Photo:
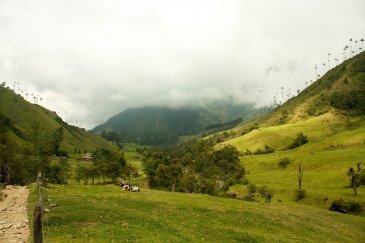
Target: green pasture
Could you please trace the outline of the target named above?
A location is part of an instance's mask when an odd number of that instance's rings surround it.
[[[44,230],[45,234],[45,242],[360,242],[365,241],[365,218],[351,215],[346,215],[299,204],[291,205],[275,202],[268,204],[257,202],[247,202],[235,199],[223,198],[197,194],[175,193],[144,189],[138,193],[127,192],[114,185],[100,185],[90,186],[70,184],[65,186],[57,185],[51,185],[46,190],[46,209],[52,203],[58,205],[45,214]],[[30,189],[30,211],[37,200],[36,186],[32,185]]]
[[[228,144],[236,146],[243,153],[248,149],[253,151],[268,145],[276,149],[275,153],[260,155],[245,155],[241,157],[242,164],[246,167],[248,182],[262,186],[265,185],[274,190],[274,200],[280,200],[286,203],[293,203],[293,192],[298,187],[297,176],[298,166],[301,162],[304,167],[303,187],[307,192],[307,198],[300,202],[325,208],[329,208],[332,201],[339,198],[349,201],[358,201],[365,204],[365,186],[360,186],[359,191],[359,196],[355,198],[352,190],[349,186],[349,180],[346,173],[349,167],[356,167],[357,162],[362,162],[362,168],[365,169],[365,119],[360,117],[347,118],[328,113],[321,116],[295,123],[257,129],[243,136],[228,141],[217,146]],[[308,138],[308,143],[296,149],[286,150],[299,132],[303,132]],[[282,158],[289,158],[292,162],[284,170],[277,165]],[[245,186],[233,186],[231,189],[243,195],[247,194]]]

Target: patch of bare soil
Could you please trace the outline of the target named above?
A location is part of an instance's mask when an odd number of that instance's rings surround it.
[[[10,185],[1,191],[6,195],[4,199],[0,202],[0,243],[23,242],[27,242],[30,235],[29,222],[27,216],[27,202],[29,191],[26,187],[18,186],[12,186]]]

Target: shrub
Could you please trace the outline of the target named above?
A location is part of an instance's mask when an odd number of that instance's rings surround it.
[[[346,202],[342,199],[337,199],[332,202],[330,209],[331,211],[335,211],[343,213],[358,213],[362,211],[362,207],[360,203],[352,201]]]
[[[254,152],[253,153],[254,155],[265,154],[274,153],[275,151],[275,149],[267,145],[265,145],[264,149],[258,149]]]
[[[301,146],[307,143],[308,143],[308,139],[306,135],[305,135],[301,132],[299,133],[298,133],[296,138],[295,138],[293,143],[287,148],[289,149],[293,149]]]
[[[296,189],[294,193],[295,199],[295,201],[298,201],[305,198],[306,196],[306,190],[304,189],[297,189],[297,191]]]
[[[362,207],[360,203],[358,202],[350,201],[347,203],[348,207],[348,211],[351,212],[358,213],[362,211]]]
[[[343,199],[336,199],[338,200],[334,200],[331,205],[330,210],[331,211],[335,211],[343,213],[347,213],[348,211],[348,207]]]
[[[248,193],[255,193],[257,190],[257,188],[255,184],[253,184],[249,183],[248,185],[247,183],[247,187],[246,185]]]
[[[259,188],[258,191],[262,198],[264,198],[266,203],[270,203],[274,195],[274,194],[270,189],[265,186],[263,186]]]
[[[291,162],[292,161],[288,158],[282,158],[284,159],[280,159],[280,161],[278,163],[279,167],[283,169],[285,169]]]

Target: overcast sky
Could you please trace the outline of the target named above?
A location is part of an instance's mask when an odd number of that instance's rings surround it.
[[[305,86],[305,82],[315,78],[314,65],[320,64],[319,72],[323,73],[322,62],[327,63],[327,53],[332,53],[330,65],[334,65],[334,57],[340,58],[342,48],[349,43],[349,38],[360,39],[365,37],[365,0],[359,0],[213,0],[56,0],[0,0],[0,82],[5,81],[12,87],[14,81],[19,82],[18,87],[33,92],[43,98],[42,105],[57,112],[66,122],[89,128],[104,122],[110,117],[129,107],[148,105],[169,105],[174,106],[211,101],[233,97],[238,102],[251,102],[259,106],[271,104],[274,94],[283,86],[292,92]]]

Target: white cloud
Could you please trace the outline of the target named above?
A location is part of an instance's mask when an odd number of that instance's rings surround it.
[[[130,0],[50,1],[33,0],[23,1],[1,0],[0,7],[0,79],[10,82],[17,81],[34,88],[44,99],[44,105],[57,111],[68,122],[81,124],[90,128],[128,107],[155,104],[183,105],[217,99],[227,99],[233,95],[239,102],[253,102],[259,105],[269,104],[282,85],[293,91],[304,87],[304,83],[314,78],[314,64],[320,64],[327,61],[327,53],[331,52],[333,57],[340,57],[341,50],[351,36],[355,39],[364,38],[365,18],[363,14],[365,2],[361,0],[336,1],[294,0],[265,1],[213,0],[188,1],[146,0],[134,1]]]

